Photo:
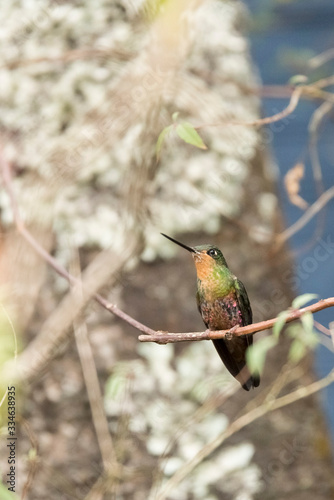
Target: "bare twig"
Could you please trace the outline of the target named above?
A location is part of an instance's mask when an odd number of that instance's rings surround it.
[[[144,334],[138,337],[141,342],[155,342],[161,344],[172,343],[184,341],[190,341],[211,340],[225,337],[230,332],[229,330],[196,332],[180,333],[171,333],[156,331],[139,322],[121,310],[115,305],[109,302],[100,295],[91,291],[90,296],[106,309]],[[18,212],[10,178],[10,169],[9,164],[0,157],[0,164],[4,172],[5,185],[12,199],[15,221],[18,229],[27,240],[36,250],[56,271],[73,285],[83,286],[83,289],[87,294],[90,289],[85,287],[85,282],[83,279],[83,284],[66,270],[49,254],[43,249],[24,226]],[[298,310],[294,310],[286,317],[286,323],[296,320],[307,311],[316,312],[326,308],[334,306],[334,297],[321,300],[310,306]],[[232,333],[237,336],[252,334],[272,327],[278,319],[276,318],[238,328]],[[32,343],[35,344],[36,340]]]
[[[68,63],[73,61],[98,58],[118,60],[128,60],[134,54],[123,49],[107,48],[82,48],[80,49],[68,50],[57,56],[49,57],[43,57],[27,59],[22,59],[22,58],[5,61],[0,67],[6,67],[10,69],[14,69],[31,65],[43,63]]]
[[[314,112],[311,117],[308,128],[309,132],[309,153],[312,167],[316,190],[317,198],[320,198],[324,192],[324,188],[322,172],[317,143],[318,143],[318,136],[320,127],[323,121],[333,108],[333,103],[326,101],[324,101]],[[318,216],[318,218],[314,233],[308,242],[299,249],[299,252],[304,252],[313,247],[315,241],[317,241],[322,235],[325,228],[326,216],[326,210],[321,210]]]
[[[19,417],[18,421],[24,429],[29,439],[31,447],[31,451],[34,452],[32,456],[28,455],[28,475],[22,490],[21,496],[21,500],[25,499],[33,483],[33,481],[37,472],[39,463],[39,459],[38,454],[39,448],[37,439],[28,421],[22,417]]]
[[[177,472],[165,483],[159,493],[150,498],[150,500],[165,500],[169,496],[171,491],[176,487],[192,472],[194,468],[213,452],[225,441],[231,436],[254,421],[263,416],[270,411],[283,407],[308,396],[320,390],[334,382],[334,369],[326,377],[307,386],[298,389],[286,395],[272,401],[266,401],[261,405],[246,413],[230,424],[230,426],[216,438],[205,446],[188,462],[179,468]]]
[[[142,342],[155,342],[159,344],[173,343],[185,341],[191,341],[212,340],[226,337],[226,336],[230,335],[230,330],[221,330],[213,331],[207,330],[203,332],[176,333],[157,332],[153,335],[140,335],[138,339]],[[299,309],[291,311],[285,319],[285,323],[289,323],[298,319],[307,311],[313,313],[330,307],[334,307],[334,297],[323,299],[312,305]],[[233,336],[240,336],[252,334],[271,328],[277,320],[277,317],[269,320],[264,321],[237,328],[233,332]]]
[[[77,315],[91,297],[106,309],[144,334],[138,337],[141,342],[155,342],[161,344],[172,343],[184,341],[192,341],[211,340],[225,337],[226,335],[231,334],[229,330],[180,333],[171,333],[156,331],[139,322],[121,310],[115,305],[109,302],[100,295],[91,290],[94,287],[92,282],[91,287],[85,287],[85,279],[82,283],[61,266],[51,255],[42,248],[25,227],[20,217],[12,187],[10,173],[10,167],[7,161],[0,157],[0,165],[3,170],[5,185],[11,199],[12,203],[16,226],[20,232],[35,249],[56,271],[73,285],[82,286],[85,293],[85,300],[83,304],[77,304]],[[48,345],[44,346],[44,356],[41,356],[35,345],[40,339],[41,335],[31,343],[24,353],[27,358],[26,371],[29,366],[29,373],[32,366],[39,368],[48,360],[55,345],[59,339],[48,332],[49,322],[54,319],[52,315],[46,322],[46,329],[48,333],[43,335],[50,341]],[[334,297],[323,299],[314,304],[298,310],[292,310],[284,322],[288,323],[296,320],[307,311],[316,312],[326,308],[334,306]],[[232,333],[236,336],[239,336],[251,334],[271,328],[277,320],[277,317],[272,319],[238,328]],[[305,214],[305,217],[311,210],[319,210],[324,201],[319,199],[316,203],[319,205],[315,208],[313,204]],[[70,308],[70,322],[74,319],[72,308],[73,304],[69,302],[67,309]],[[35,365],[32,364],[30,359],[31,353],[35,353]],[[328,195],[329,191],[334,197],[334,188],[331,189],[325,192],[323,196]],[[88,290],[90,293],[87,298]],[[43,337],[43,341],[47,340]],[[25,376],[28,376],[25,371]]]
[[[313,87],[314,86],[318,88],[323,88],[331,85],[334,84],[334,75],[331,75],[331,76],[321,79],[313,83]]]
[[[286,86],[271,86],[264,87],[258,90],[251,90],[255,93],[260,93],[265,96],[267,95],[280,98],[290,96],[289,105],[280,112],[268,117],[247,122],[248,121],[225,120],[227,121],[210,124],[203,124],[193,127],[197,130],[208,127],[217,127],[229,125],[254,126],[260,126],[273,123],[279,121],[288,116],[295,110],[301,98],[317,99],[321,99],[326,102],[334,104],[334,96],[332,93],[321,90],[321,88],[333,84],[333,77],[329,77],[307,85],[301,85],[293,88]]]
[[[334,48],[330,48],[330,49],[320,53],[313,57],[309,59],[307,64],[309,68],[314,69],[318,68],[322,65],[334,58]]]
[[[314,178],[317,184],[318,190],[317,192],[319,197],[323,193],[322,178],[322,174],[320,162],[318,153],[317,149],[318,135],[319,129],[323,121],[328,114],[332,111],[333,107],[333,103],[325,101],[314,112],[310,120],[308,130],[309,128],[310,138],[309,144],[310,152],[310,156],[312,164]]]
[[[83,286],[82,282],[73,276],[62,266],[46,251],[41,246],[26,228],[21,218],[12,185],[9,161],[8,163],[1,154],[0,156],[0,167],[2,170],[5,187],[10,198],[16,227],[19,232],[25,239],[35,250],[57,273],[68,281],[72,285],[78,285]],[[92,296],[100,305],[115,315],[143,333],[151,334],[155,333],[155,331],[131,317],[97,293],[93,293]],[[127,247],[132,247],[129,243]]]
[[[334,186],[333,186],[323,193],[296,222],[286,229],[280,234],[277,237],[277,248],[282,247],[283,243],[295,234],[300,230],[334,197]]]
[[[90,405],[92,417],[105,471],[113,475],[114,481],[116,484],[121,465],[118,462],[103,406],[103,398],[100,387],[97,371],[91,346],[88,337],[87,328],[86,323],[82,320],[75,319],[73,323],[76,342]],[[76,291],[79,300],[83,301],[83,291],[81,287],[76,287]],[[74,273],[78,276],[80,272],[78,259],[72,264],[77,268]]]
[[[84,272],[82,282],[73,276],[56,261],[36,240],[26,228],[20,216],[12,185],[9,163],[0,154],[0,164],[3,174],[4,184],[11,201],[16,226],[19,232],[25,239],[47,263],[53,267],[57,273],[66,279],[74,288],[79,287],[83,289],[83,297],[80,301],[74,293],[70,292],[45,321],[40,333],[18,357],[17,360],[8,361],[4,366],[1,374],[4,379],[15,376],[16,380],[28,380],[34,377],[56,354],[60,345],[64,342],[75,318],[78,316],[92,297],[108,310],[124,319],[137,328],[142,328],[142,331],[152,332],[152,330],[129,317],[115,306],[100,296],[97,292],[106,282],[111,280],[128,261],[131,256],[138,251],[138,237],[134,234],[129,236],[126,249],[119,256],[108,250],[100,253]]]
[[[325,326],[318,322],[319,321],[314,320],[314,326],[320,331],[324,334],[330,337],[331,337],[331,333],[330,329],[326,328]]]
[[[292,113],[296,108],[299,102],[301,96],[305,88],[304,86],[299,86],[294,89],[291,95],[290,100],[288,106],[278,113],[269,117],[264,118],[251,121],[244,121],[228,120],[224,122],[213,124],[205,124],[194,127],[195,129],[199,130],[199,129],[211,126],[241,125],[244,126],[261,126],[267,124],[273,123],[279,121]]]
[[[317,330],[324,334],[324,335],[319,337],[319,339],[320,343],[326,347],[329,351],[334,352],[334,342],[333,329],[331,329],[327,328],[323,325],[317,321],[314,320],[314,325]],[[331,323],[329,326],[331,327]]]

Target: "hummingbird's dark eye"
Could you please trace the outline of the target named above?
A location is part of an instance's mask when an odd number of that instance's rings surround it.
[[[217,250],[213,249],[211,249],[207,251],[207,254],[211,257],[215,258],[218,254]]]

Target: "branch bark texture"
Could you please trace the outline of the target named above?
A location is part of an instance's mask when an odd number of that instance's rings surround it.
[[[278,318],[275,318],[241,327],[239,327],[231,332],[231,330],[222,330],[212,331],[208,330],[201,332],[175,333],[161,332],[163,331],[157,332],[153,335],[140,335],[138,339],[142,342],[155,342],[160,344],[173,343],[185,341],[192,341],[211,340],[223,338],[233,335],[235,336],[250,335],[273,327]],[[285,319],[285,323],[289,323],[298,319],[306,312],[310,312],[314,313],[329,307],[334,307],[334,297],[320,300],[314,304],[300,309],[292,310]]]

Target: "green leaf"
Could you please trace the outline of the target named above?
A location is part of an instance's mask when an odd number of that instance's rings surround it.
[[[289,79],[289,83],[290,85],[305,84],[308,82],[308,78],[306,75],[298,74],[293,76]]]
[[[318,298],[318,294],[306,293],[295,298],[292,303],[292,308],[297,309],[298,309],[302,307],[307,303],[314,299]]]
[[[301,321],[305,332],[308,333],[313,333],[313,326],[314,324],[313,315],[310,311],[306,311],[301,317]]]
[[[303,329],[301,336],[304,343],[304,344],[310,348],[313,348],[318,344],[319,340],[318,335],[315,331],[314,329],[314,325],[313,314],[308,311],[301,316],[301,321]]]
[[[178,119],[179,113],[180,112],[174,112],[172,115],[172,119],[175,123],[177,119]]]
[[[157,161],[159,160],[160,156],[161,149],[164,141],[166,137],[173,127],[173,125],[169,125],[163,129],[159,135],[156,145],[156,155]]]
[[[31,448],[28,453],[28,459],[30,460],[34,460],[37,456],[37,452],[36,448]]]
[[[117,372],[110,376],[106,383],[105,388],[105,394],[107,398],[118,401],[123,397],[126,392],[128,388],[128,380],[125,374],[121,372],[115,371]]]
[[[289,358],[292,362],[296,363],[302,359],[305,355],[307,351],[305,344],[299,339],[295,339],[292,343],[290,347],[289,354]]]
[[[319,340],[317,335],[313,328],[313,316],[311,312],[307,312],[301,316],[301,323],[292,325],[288,328],[287,333],[292,339],[294,339],[290,347],[289,354],[289,359],[295,363],[296,363],[306,355],[309,349],[313,349],[317,345]]]
[[[282,312],[278,314],[277,319],[273,327],[273,335],[277,340],[286,322],[286,319],[289,314],[289,311],[285,310],[287,311],[282,311]]]
[[[273,336],[269,336],[261,339],[247,349],[246,354],[247,364],[249,369],[251,373],[257,373],[262,374],[264,366],[266,357],[268,351],[277,344],[277,340]]]
[[[9,491],[7,487],[1,483],[0,484],[0,496],[2,500],[18,500],[18,496],[10,491]]]
[[[187,122],[183,122],[179,124],[178,124],[176,128],[176,132],[179,137],[185,142],[201,149],[207,149],[207,147],[204,143],[202,139],[193,126],[193,125]]]

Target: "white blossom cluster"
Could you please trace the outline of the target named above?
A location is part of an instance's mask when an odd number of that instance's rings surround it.
[[[145,444],[149,454],[157,458],[157,468],[162,467],[165,479],[158,482],[157,489],[163,486],[165,480],[169,478],[206,446],[221,434],[229,425],[228,419],[219,408],[200,412],[201,405],[210,398],[225,391],[231,391],[236,386],[241,390],[237,382],[233,381],[226,371],[222,371],[221,362],[218,356],[213,356],[213,347],[208,343],[194,343],[182,353],[175,356],[173,343],[162,346],[147,344],[139,344],[139,352],[143,359],[134,360],[117,364],[106,385],[105,408],[109,417],[127,416],[129,424],[129,431]],[[261,471],[252,461],[255,448],[249,441],[233,446],[225,445],[218,447],[217,451],[196,467],[172,493],[172,498],[176,500],[186,500],[191,495],[196,499],[218,500],[224,493],[237,500],[251,500],[261,489]]]
[[[137,167],[139,146],[145,131],[142,118],[151,89],[166,83],[155,80],[149,84],[144,77],[131,87],[125,104],[138,108],[138,116],[128,123],[125,132],[115,139],[112,94],[119,92],[118,81],[127,71],[133,60],[149,46],[148,2],[110,0],[65,2],[43,0],[39,2],[14,0],[3,4],[0,12],[2,53],[4,58],[0,71],[0,127],[6,131],[5,152],[20,173],[15,182],[21,209],[26,217],[47,219],[53,225],[60,254],[69,237],[73,245],[103,248],[116,244],[121,235],[124,186]],[[147,242],[143,258],[150,260],[169,251],[159,235],[160,230],[171,233],[200,230],[210,233],[219,231],[221,215],[237,216],[243,196],[244,184],[250,173],[249,165],[259,145],[259,136],[253,128],[243,125],[204,126],[202,135],[210,150],[202,151],[175,139],[165,145],[148,193],[147,216],[142,228]],[[244,93],[243,84],[252,85],[252,70],[246,43],[237,26],[244,19],[240,3],[225,1],[205,2],[187,17],[188,53],[173,78],[173,86],[169,85],[162,91],[161,112],[171,123],[171,113],[180,110],[180,118],[195,124],[212,124],[230,120],[249,121],[258,117],[258,105],[256,97]],[[4,223],[10,223],[11,217],[7,197],[3,194],[0,198],[1,216]],[[152,142],[152,150],[161,130],[157,130]],[[109,119],[107,131],[100,131]]]
[[[172,122],[172,114],[179,110],[181,119],[203,127],[200,132],[209,150],[202,151],[175,138],[167,141],[162,150],[160,162],[153,171],[151,183],[145,193],[145,218],[141,228],[147,242],[142,258],[152,261],[158,254],[167,257],[173,250],[159,234],[193,231],[218,232],[221,215],[237,216],[243,201],[245,186],[250,175],[250,166],[260,145],[260,137],[254,128],[238,125],[212,126],[223,121],[251,121],[258,118],[258,98],[245,92],[244,87],[254,85],[254,79],[247,45],[238,28],[244,14],[240,2],[215,0],[204,2],[186,17],[188,42],[185,56],[170,81],[141,72],[140,57],[151,47],[149,5],[139,0],[74,0],[65,2],[54,0],[13,0],[2,4],[0,11],[2,62],[0,68],[0,121],[5,153],[14,166],[14,187],[23,216],[52,226],[56,236],[56,251],[66,259],[66,246],[106,248],[120,244],[124,219],[124,194],[136,174],[142,163],[141,150],[150,98],[164,87],[157,102],[166,125]],[[112,417],[124,411],[124,401],[117,399],[126,380],[122,370],[134,372],[133,386],[126,410],[130,416],[130,429],[133,433],[149,435],[147,451],[154,456],[161,456],[172,437],[181,417],[186,422],[211,392],[229,383],[226,375],[216,376],[222,366],[217,356],[203,356],[203,344],[194,343],[176,362],[176,370],[170,365],[174,347],[140,346],[140,354],[145,358],[119,367],[109,382],[105,408]],[[197,499],[216,500],[219,492],[228,494],[236,500],[250,500],[259,489],[259,471],[251,462],[254,449],[249,443],[221,449],[211,463],[203,462],[174,495],[175,500],[188,498],[189,491]],[[224,415],[214,412],[200,422],[182,432],[177,441],[177,453],[165,463],[165,477],[169,476],[207,443],[226,428],[228,421]],[[5,192],[0,192],[0,215],[3,224],[11,224],[11,207]],[[130,109],[126,125],[119,134],[118,118],[126,109]],[[154,147],[162,128],[154,131],[149,154],[154,158]],[[159,392],[159,400],[151,397],[156,388]],[[219,369],[213,370],[216,357]],[[162,61],[168,54],[158,54]],[[177,381],[178,393],[172,389]],[[262,209],[267,210],[270,199]]]

